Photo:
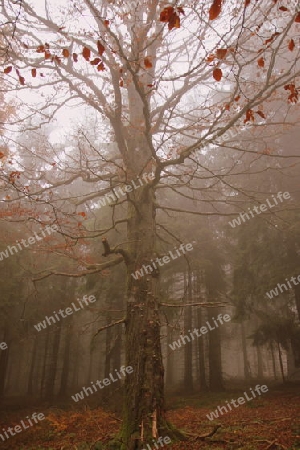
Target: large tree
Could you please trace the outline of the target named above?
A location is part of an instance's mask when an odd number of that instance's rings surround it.
[[[174,238],[174,244],[182,241],[168,229],[157,228],[157,216],[163,225],[164,214],[185,213],[205,215],[232,214],[227,205],[241,206],[240,196],[235,203],[241,177],[235,155],[248,153],[253,162],[258,156],[268,161],[292,156],[279,151],[271,154],[267,151],[258,154],[258,143],[263,137],[261,130],[271,124],[274,105],[287,113],[282,121],[289,120],[289,110],[298,100],[299,62],[295,36],[300,18],[294,6],[286,7],[277,1],[203,0],[187,0],[183,6],[174,1],[169,3],[150,0],[124,2],[120,0],[68,0],[61,7],[53,0],[46,0],[43,5],[24,0],[3,5],[2,14],[9,25],[21,4],[17,27],[11,31],[9,50],[10,59],[5,68],[5,75],[11,82],[11,92],[17,91],[24,104],[19,110],[19,122],[34,116],[33,128],[53,117],[59,109],[84,104],[103,120],[99,130],[103,142],[115,142],[114,157],[110,156],[99,139],[91,140],[88,129],[83,130],[74,153],[55,149],[31,145],[21,146],[21,154],[39,156],[44,163],[40,166],[34,161],[26,172],[25,158],[21,179],[14,177],[7,171],[7,182],[13,184],[20,199],[39,202],[54,220],[86,213],[103,195],[131,182],[140,183],[139,189],[128,189],[125,196],[120,198],[115,194],[111,223],[106,229],[81,229],[79,234],[62,220],[61,231],[63,237],[77,241],[87,237],[97,238],[111,229],[126,225],[127,241],[111,248],[108,241],[104,239],[105,257],[118,256],[89,270],[77,271],[76,276],[99,272],[105,268],[124,262],[127,268],[126,365],[133,366],[133,373],[126,378],[123,424],[120,438],[122,449],[138,449],[157,436],[175,436],[165,417],[164,396],[164,372],[161,353],[158,284],[157,272],[135,279],[130,275],[157,256],[157,238]],[[253,136],[245,146],[228,145],[226,165],[220,168],[216,162],[219,149],[224,153],[224,141],[232,139],[228,131],[233,128],[237,135],[247,124],[252,124]],[[172,198],[185,198],[186,209],[173,204],[164,192],[171,187],[175,194]],[[76,197],[68,198],[70,185],[77,187]],[[255,187],[244,195],[250,201],[255,199]],[[151,172],[153,176],[145,182],[140,180]],[[78,207],[84,203],[86,210],[78,212]],[[32,99],[24,94],[28,91],[35,94]],[[257,172],[249,169],[249,177]],[[79,179],[84,187],[79,190]]]

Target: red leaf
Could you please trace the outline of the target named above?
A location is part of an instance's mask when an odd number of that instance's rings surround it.
[[[100,58],[96,58],[89,63],[92,65],[98,65],[101,61],[101,59]]]
[[[105,48],[98,39],[97,44],[98,52],[99,56],[102,56],[103,52],[104,54]]]
[[[216,54],[217,58],[220,59],[224,59],[226,55],[228,50],[226,49],[217,49]]]
[[[171,17],[173,13],[174,15],[174,7],[170,6],[167,7],[162,10],[164,11],[161,11],[160,16],[160,21],[168,23]]]
[[[45,46],[43,45],[39,45],[37,48],[36,52],[39,53],[44,53],[45,51]]]
[[[220,81],[222,78],[222,70],[218,68],[215,68],[213,72],[213,76],[216,81]]]
[[[5,74],[9,74],[12,70],[12,66],[9,66],[5,68],[4,71]]]
[[[68,58],[70,55],[69,50],[67,49],[63,49],[62,53],[64,57]]]
[[[100,71],[104,71],[105,69],[105,67],[102,61],[97,67],[97,70]]]
[[[124,82],[122,78],[119,83],[119,86],[122,87],[124,86]]]
[[[215,55],[211,54],[206,58],[206,60],[208,63],[211,62],[215,59]]]
[[[50,59],[52,55],[51,54],[49,50],[45,50],[45,59]]]
[[[86,47],[84,47],[82,53],[83,57],[88,61],[89,61],[91,53],[90,49]]]
[[[300,23],[300,10],[297,14],[297,17],[296,15],[295,21],[296,23]]]
[[[262,57],[260,58],[259,58],[257,62],[258,64],[258,66],[263,68],[265,64],[265,61],[263,57]]]
[[[73,53],[72,57],[73,55],[73,60],[74,62],[78,62],[78,54],[77,53]]]
[[[25,85],[25,78],[21,76],[19,76],[19,81],[21,85]]]
[[[254,121],[254,116],[253,111],[254,110],[248,109],[246,113],[246,117],[244,121],[244,123],[246,123],[250,121],[250,119],[253,123]]]
[[[235,97],[234,100],[235,101],[237,102],[237,100],[238,102],[241,97],[240,95],[239,95]]]
[[[289,43],[288,47],[290,51],[293,51],[295,47],[295,43],[293,39],[292,38],[289,42]]]
[[[287,8],[283,6],[282,6],[278,8],[280,9],[279,10],[283,11],[284,12],[288,11],[288,8]]]
[[[171,17],[168,24],[168,29],[171,30],[174,28],[180,28],[180,19],[179,15],[175,12],[174,13]]]
[[[210,8],[209,13],[209,20],[213,20],[217,18],[220,15],[222,6],[222,0],[214,0],[213,3]]]
[[[35,68],[31,69],[32,78],[33,76],[35,78],[37,74],[37,72],[36,68]]]
[[[105,21],[104,19],[104,24],[107,28],[109,25],[110,21],[106,19]]]
[[[144,64],[147,69],[148,67],[148,69],[153,67],[152,63],[149,57],[145,57],[144,60]]]
[[[259,110],[255,112],[261,117],[265,119],[266,118],[263,112]]]
[[[251,2],[251,0],[245,0],[245,9]]]
[[[221,81],[223,74],[222,70],[218,68],[216,68],[213,72],[213,76],[216,81]]]
[[[84,212],[81,212],[77,213],[77,214],[83,217],[86,217],[86,213]]]

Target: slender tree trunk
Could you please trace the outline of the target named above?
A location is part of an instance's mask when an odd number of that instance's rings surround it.
[[[55,384],[59,351],[61,336],[61,329],[62,327],[60,320],[55,326],[54,336],[49,366],[46,379],[45,400],[52,401],[54,396]]]
[[[249,369],[249,365],[247,348],[247,344],[245,330],[245,326],[243,320],[241,323],[241,331],[242,343],[243,357],[244,373],[244,377],[246,381],[249,381],[251,377],[251,374]]]
[[[220,328],[217,328],[209,332],[209,384],[210,390],[215,391],[219,391],[224,390],[222,374],[221,348],[221,337]],[[218,308],[209,308],[209,322],[213,328],[213,317],[216,317],[218,314]]]
[[[184,347],[184,391],[187,393],[193,393],[193,341],[187,343]],[[186,307],[184,310],[184,335],[189,335],[189,333],[192,329],[192,312],[191,307]],[[188,271],[185,277],[185,288],[186,286],[185,292],[187,292],[186,298],[189,304],[192,300],[192,295],[191,274],[189,266]]]
[[[273,342],[271,342],[270,347],[271,354],[272,358],[272,364],[274,376],[274,379],[277,380],[277,378],[276,363],[274,351],[274,347]]]
[[[4,350],[0,350],[0,400],[4,399],[5,385],[6,376],[8,365],[9,355],[10,345],[7,344],[8,348]],[[8,334],[6,330],[5,330],[3,338],[3,342],[7,342],[7,338]]]
[[[278,349],[278,353],[280,366],[282,377],[283,383],[285,383],[284,367],[283,366],[282,354],[281,350],[280,345],[281,344],[277,343]]]
[[[295,296],[295,301],[298,314],[298,318],[300,322],[300,284],[299,284],[294,288]]]
[[[33,393],[33,386],[35,386],[34,379],[34,373],[36,364],[36,360],[38,344],[38,340],[37,335],[34,339],[32,354],[31,361],[30,369],[28,378],[27,393],[27,394],[31,396]]]
[[[63,364],[61,378],[60,383],[59,396],[61,397],[65,397],[67,393],[69,375],[70,367],[70,351],[72,336],[72,325],[70,325],[67,329],[66,331],[65,344],[63,360]]]
[[[48,352],[49,345],[50,339],[50,334],[49,327],[47,327],[45,341],[45,345],[44,356],[43,361],[41,378],[40,391],[40,395],[41,399],[44,399],[45,395],[45,382],[47,370]]]
[[[258,346],[256,347],[257,357],[257,376],[259,380],[262,380],[264,378],[263,371],[263,364],[261,348]]]

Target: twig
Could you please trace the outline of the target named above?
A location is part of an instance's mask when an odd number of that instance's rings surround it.
[[[125,319],[127,319],[125,317],[115,322],[113,322],[100,328],[94,335],[93,338],[94,338],[102,331],[106,329],[122,323],[125,323]]]

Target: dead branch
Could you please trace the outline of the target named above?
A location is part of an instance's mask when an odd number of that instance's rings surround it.
[[[102,271],[108,268],[118,264],[122,262],[123,258],[120,257],[116,259],[100,265],[97,269],[83,272],[75,273],[77,274],[67,273],[61,272],[51,271],[46,274],[39,277],[35,278],[32,279],[33,282],[39,281],[53,275],[70,277],[73,278],[78,278],[92,274],[101,272]]]
[[[194,303],[178,304],[160,303],[159,304],[160,306],[171,307],[179,307],[181,308],[189,306],[193,306],[214,307],[224,307],[228,305],[229,305],[229,303],[221,302],[212,303],[210,302],[201,302],[199,303]]]
[[[102,331],[109,328],[122,323],[125,323],[126,318],[125,317],[115,322],[113,322],[98,329],[98,331],[94,334],[93,338],[94,338]]]

